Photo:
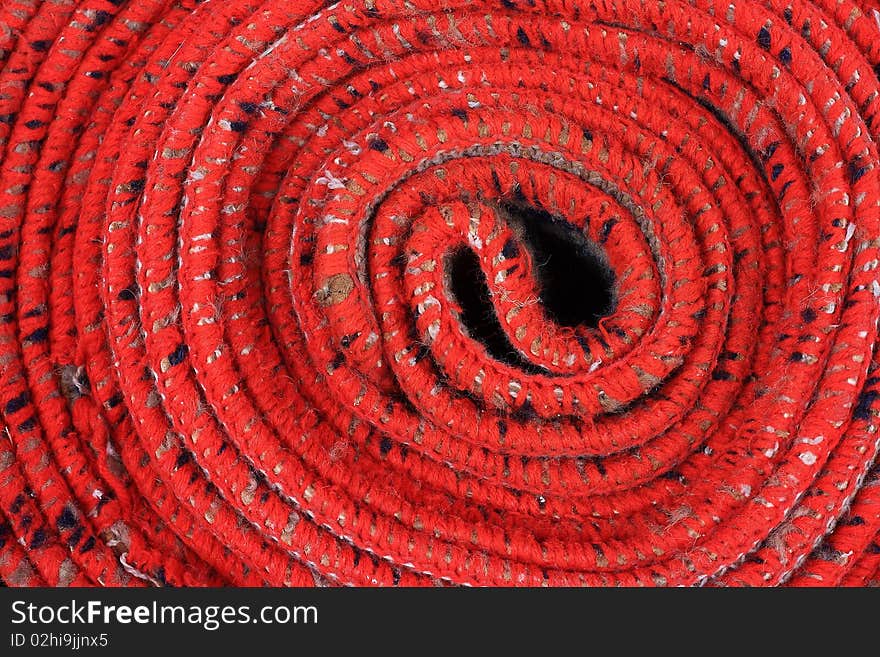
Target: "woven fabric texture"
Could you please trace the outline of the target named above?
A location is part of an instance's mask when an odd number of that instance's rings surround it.
[[[625,585],[865,585],[880,578],[880,472],[877,468],[880,364],[877,357],[880,238],[880,5],[874,0],[347,0],[1,0],[0,5],[0,453],[0,580],[6,585]]]

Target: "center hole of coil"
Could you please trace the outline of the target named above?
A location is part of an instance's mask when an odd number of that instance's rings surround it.
[[[564,327],[596,327],[599,321],[613,312],[616,305],[616,281],[614,273],[601,246],[586,237],[577,227],[543,210],[529,206],[505,205],[499,211],[516,235],[520,246],[528,250],[532,263],[532,272],[540,292],[540,300],[549,318]],[[495,314],[489,286],[476,254],[467,246],[462,246],[451,252],[446,261],[446,274],[450,292],[461,308],[460,320],[471,337],[481,342],[493,358],[528,370],[542,371],[526,361],[511,344]]]

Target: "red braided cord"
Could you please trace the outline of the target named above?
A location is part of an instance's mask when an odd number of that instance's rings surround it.
[[[880,8],[874,0],[668,0],[448,0],[358,0],[347,3],[171,0],[2,1],[0,26],[0,411],[6,432],[0,451],[0,579],[9,585],[193,585],[430,584],[519,585],[860,585],[874,580],[880,567],[880,492],[877,459],[880,206],[877,139],[880,134]],[[541,261],[522,221],[571,226],[600,251],[614,277],[614,305],[595,325],[560,322],[548,305]],[[460,253],[472,255],[508,352],[499,356],[470,323],[452,271]]]

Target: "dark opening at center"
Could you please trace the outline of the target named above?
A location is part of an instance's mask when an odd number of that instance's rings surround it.
[[[499,210],[517,236],[518,243],[509,247],[512,253],[523,247],[529,251],[533,265],[533,274],[540,290],[540,300],[550,318],[560,325],[570,327],[582,326],[596,327],[600,319],[610,314],[615,306],[615,277],[600,246],[588,239],[576,227],[541,210],[530,207],[506,206]],[[487,282],[476,255],[470,248],[463,246],[451,254],[446,263],[450,291],[462,309],[461,320],[471,337],[481,342],[492,356],[502,361],[528,369],[535,369],[517,353],[506,336],[494,311]]]
[[[601,247],[589,239],[573,225],[542,210],[533,207],[505,206],[508,221],[531,255],[536,279],[540,288],[540,298],[547,312],[555,322],[563,326],[573,327],[581,325],[596,327],[600,319],[610,314],[615,307],[615,276]]]

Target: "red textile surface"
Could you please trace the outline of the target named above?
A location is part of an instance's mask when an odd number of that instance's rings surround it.
[[[431,585],[861,585],[875,581],[880,563],[880,475],[875,468],[880,387],[877,358],[880,233],[880,12],[875,0],[501,0],[214,1],[3,0],[0,11],[0,361],[0,579],[7,585]],[[540,274],[558,250],[539,255],[528,232],[536,222],[582,234],[613,277],[613,304],[590,321],[561,321]],[[564,305],[597,283],[563,270]],[[471,285],[486,306],[475,325],[463,299]],[[472,271],[456,274],[455,253],[471,260]]]

